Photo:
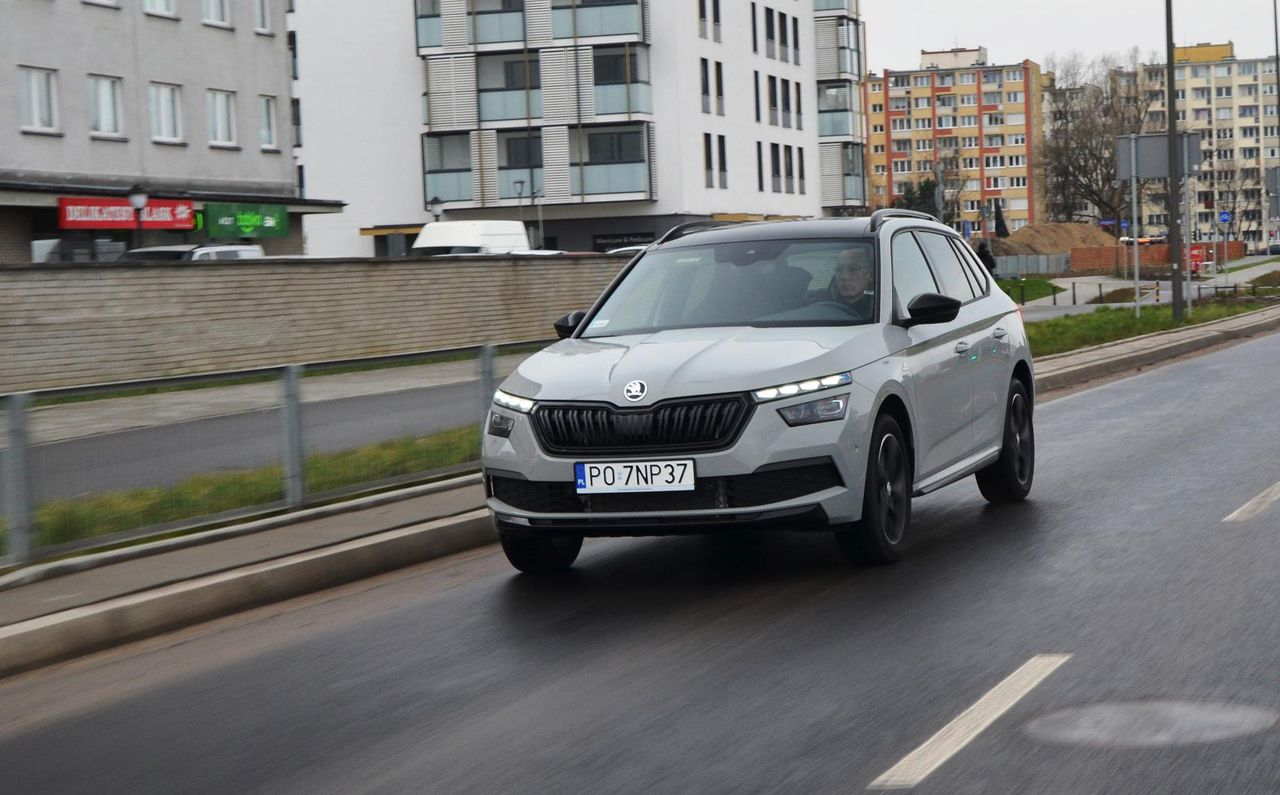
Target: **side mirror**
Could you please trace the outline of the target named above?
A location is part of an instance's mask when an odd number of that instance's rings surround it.
[[[934,293],[924,293],[915,297],[907,307],[910,316],[899,321],[899,325],[908,328],[915,325],[949,323],[957,317],[962,302],[957,299]]]
[[[586,316],[585,312],[579,310],[571,312],[556,320],[553,324],[559,339],[564,339],[570,337],[581,323]]]

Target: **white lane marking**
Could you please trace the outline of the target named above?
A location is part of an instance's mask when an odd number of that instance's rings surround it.
[[[916,786],[951,757],[961,750],[1003,714],[1070,658],[1071,654],[1042,654],[1032,658],[990,690],[970,707],[870,784],[867,789],[906,789]]]
[[[1274,502],[1280,498],[1280,482],[1278,482],[1223,519],[1224,522],[1231,522],[1246,521],[1253,518],[1262,512]]]

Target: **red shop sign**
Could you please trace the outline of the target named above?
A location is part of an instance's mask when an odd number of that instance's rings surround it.
[[[126,198],[76,197],[59,197],[59,228],[64,229],[135,229],[137,224],[134,211]],[[152,230],[192,230],[195,225],[195,214],[192,202],[187,200],[151,199],[142,212],[142,228]]]

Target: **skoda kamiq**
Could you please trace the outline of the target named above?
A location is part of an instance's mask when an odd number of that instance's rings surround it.
[[[555,324],[562,340],[524,361],[497,391],[484,429],[483,470],[488,503],[509,561],[523,572],[549,572],[571,566],[586,536],[636,536],[765,528],[833,531],[844,554],[861,563],[886,563],[898,559],[909,534],[911,499],[972,475],[985,498],[998,504],[1025,499],[1033,483],[1033,363],[1018,308],[996,285],[957,233],[922,214],[887,209],[865,218],[675,228],[630,263],[589,310],[570,313]]]

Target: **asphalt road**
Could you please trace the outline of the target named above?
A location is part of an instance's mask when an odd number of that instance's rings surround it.
[[[283,429],[280,410],[268,410],[176,423],[33,446],[28,452],[36,502],[92,492],[170,485],[200,474],[273,465],[281,461]],[[407,436],[422,436],[479,422],[478,381],[303,404],[303,434],[307,452],[334,452]]]
[[[1280,790],[1280,731],[1270,718],[1236,739],[1178,746],[1065,745],[1028,732],[1028,723],[1082,705],[1170,699],[1280,709],[1280,503],[1239,522],[1222,521],[1280,480],[1273,363],[1280,360],[1280,336],[1271,336],[1045,403],[1037,409],[1038,479],[1029,503],[1004,509],[987,508],[969,480],[916,501],[912,554],[897,566],[864,570],[844,565],[826,534],[591,541],[571,575],[547,580],[516,576],[492,547],[0,682],[0,773],[5,793],[150,792],[861,792],[931,738],[954,741],[913,791],[934,793],[1273,793]],[[1052,662],[1012,695],[1007,683],[1046,658]],[[1157,740],[1178,738],[1179,726],[1155,725]],[[951,724],[963,714],[977,736]]]

